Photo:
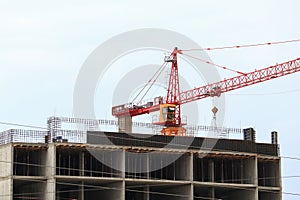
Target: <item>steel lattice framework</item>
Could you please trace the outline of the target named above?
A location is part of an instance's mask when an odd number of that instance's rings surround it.
[[[300,58],[279,64],[258,70],[228,79],[223,80],[215,83],[206,85],[201,87],[186,91],[180,93],[180,99],[179,103],[182,104],[209,97],[219,96],[223,93],[227,92],[252,85],[284,76],[290,74],[295,73],[300,71]]]

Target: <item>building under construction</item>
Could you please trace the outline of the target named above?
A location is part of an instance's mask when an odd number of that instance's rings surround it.
[[[276,132],[272,132],[272,140],[270,144],[255,142],[255,131],[251,128],[243,130],[244,138],[239,140],[235,139],[223,139],[183,136],[176,136],[133,134],[97,131],[96,127],[103,123],[114,123],[107,121],[51,117],[48,121],[48,130],[42,131],[20,130],[13,129],[0,133],[0,199],[7,200],[13,199],[82,200],[104,199],[109,200],[162,200],[167,199],[190,200],[204,199],[241,200],[281,200],[281,188],[280,160]],[[89,131],[63,130],[61,122],[81,123],[87,126]]]

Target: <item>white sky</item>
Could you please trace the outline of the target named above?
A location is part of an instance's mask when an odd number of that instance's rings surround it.
[[[87,1],[52,1],[47,3],[40,1],[2,1],[0,3],[0,90],[1,94],[0,103],[0,121],[12,122],[44,126],[47,117],[54,114],[58,116],[72,116],[72,98],[75,80],[82,64],[91,52],[99,45],[113,36],[132,29],[145,28],[159,28],[172,30],[183,34],[192,39],[203,47],[211,47],[296,39],[300,39],[299,14],[300,2],[296,0],[242,1],[199,0],[189,1],[168,0],[162,1],[144,1],[132,0],[122,1],[116,0]],[[279,131],[280,150],[282,156],[300,157],[299,144],[300,138],[299,133],[300,93],[300,73],[229,93],[226,97],[226,127],[245,127],[252,126],[256,128],[258,142],[269,142],[271,130]],[[295,43],[275,46],[207,52],[214,62],[223,65],[242,71],[247,72],[299,57],[300,43]],[[282,176],[300,175],[300,161],[282,159]],[[300,178],[283,179],[284,186],[283,191],[298,193]],[[220,71],[223,78],[236,75]],[[284,199],[296,199],[300,197],[284,195]],[[246,94],[264,94],[262,95],[244,95]],[[298,90],[298,92],[287,92],[292,90]],[[6,126],[1,130],[10,128]]]

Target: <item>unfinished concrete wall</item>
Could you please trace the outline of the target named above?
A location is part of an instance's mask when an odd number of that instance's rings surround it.
[[[123,199],[133,200],[168,199],[189,200],[203,198],[217,198],[225,200],[238,199],[281,199],[280,166],[280,159],[260,156],[258,160],[254,154],[239,154],[212,152],[204,158],[197,152],[189,151],[185,153],[178,151],[155,151],[151,149],[126,147],[118,149],[105,146],[92,146],[88,148],[84,145],[79,145],[67,143],[52,143],[47,145],[21,145],[15,144],[15,149],[10,145],[0,145],[0,168],[1,166],[0,192],[4,192],[0,199],[14,199],[9,191],[13,192],[19,198],[23,198],[22,195],[27,194],[26,198],[31,198],[51,200],[60,199],[75,199],[79,200],[90,199]],[[12,157],[16,162],[12,166]],[[16,174],[13,181],[12,174]],[[274,195],[267,191],[273,191]]]
[[[257,185],[258,181],[257,162],[257,157],[252,156],[245,159],[243,159],[243,170],[244,172],[243,183],[250,184],[252,184]]]
[[[190,162],[191,158],[191,154],[185,153],[176,160],[174,164],[175,178],[175,180],[192,180],[189,178],[191,178],[193,171],[191,169],[191,165],[192,163]]]
[[[0,191],[0,200],[12,200],[13,188],[12,171],[13,173],[13,159],[12,161],[13,155],[13,149],[12,144],[7,144],[5,145],[0,145]]]
[[[132,133],[132,117],[129,115],[126,116],[118,117],[118,120],[119,132],[126,133]]]

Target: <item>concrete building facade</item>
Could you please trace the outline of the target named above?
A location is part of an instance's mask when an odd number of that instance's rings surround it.
[[[280,161],[277,144],[264,144],[253,141],[254,137],[245,137],[246,140],[217,139],[194,137],[179,137],[156,135],[129,134],[93,131],[87,133],[86,143],[74,143],[62,138],[50,140],[45,131],[46,141],[37,143],[9,141],[0,146],[0,199],[7,200],[19,199],[74,200],[92,200],[96,199],[115,200],[162,200],[167,199],[186,200],[209,199],[236,200],[281,200],[281,189]]]

